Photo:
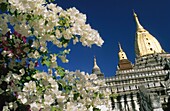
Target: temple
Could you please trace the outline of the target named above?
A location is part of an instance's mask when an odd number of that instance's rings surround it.
[[[104,75],[101,71],[98,65],[97,64],[96,57],[94,55],[94,66],[92,70],[92,73],[96,74],[99,79],[103,79],[104,77]]]
[[[119,42],[119,50],[118,55],[119,59],[117,69],[115,76],[108,78],[104,78],[104,76],[101,72],[96,62],[96,58],[94,58],[94,67],[92,73],[97,74],[97,76],[101,79],[105,80],[105,81],[107,85],[101,88],[102,89],[109,88],[112,94],[117,94],[117,97],[115,98],[112,97],[110,98],[112,105],[111,111],[170,111],[169,107],[170,101],[169,99],[170,95],[170,54],[164,51],[161,46],[157,39],[146,30],[140,23],[136,13],[134,13],[134,18],[136,23],[135,46],[135,52],[136,54],[135,63],[133,64],[129,61],[126,54]]]

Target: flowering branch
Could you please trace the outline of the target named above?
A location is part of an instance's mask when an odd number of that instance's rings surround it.
[[[79,12],[76,8],[72,8],[65,10],[50,1],[42,0],[0,0],[0,9],[2,13],[0,15],[0,85],[0,97],[3,99],[0,103],[0,110],[6,111],[10,110],[47,111],[58,111],[65,110],[69,111],[82,110],[98,110],[97,106],[103,104],[108,104],[109,96],[109,91],[106,93],[99,89],[105,82],[97,79],[96,75],[92,74],[90,75],[80,71],[72,72],[67,71],[59,66],[58,66],[57,62],[57,58],[61,59],[64,64],[68,62],[66,55],[70,53],[70,49],[65,50],[57,53],[50,53],[47,44],[51,43],[59,48],[66,48],[70,42],[72,40],[75,45],[78,42],[82,42],[82,45],[91,47],[91,45],[95,44],[100,47],[104,42],[97,31],[91,28],[90,24],[86,24],[86,15]],[[48,71],[37,70],[39,66],[45,66]]]

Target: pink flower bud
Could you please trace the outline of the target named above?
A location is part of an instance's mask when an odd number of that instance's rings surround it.
[[[25,44],[26,42],[26,37],[24,36],[23,35],[22,39]]]

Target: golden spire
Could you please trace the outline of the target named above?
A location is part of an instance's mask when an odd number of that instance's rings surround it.
[[[127,59],[127,57],[125,53],[121,47],[121,45],[122,44],[118,43],[119,47],[120,50],[118,54],[119,58],[119,60]]]
[[[120,52],[123,52],[123,49],[121,48],[121,44],[118,42]]]
[[[133,11],[134,17],[136,22],[137,30],[138,31],[145,31],[145,30],[141,24],[140,23],[136,13],[135,14],[134,9]]]
[[[135,48],[136,56],[138,57],[150,54],[157,53],[163,53],[163,50],[160,44],[157,39],[153,36],[146,30],[143,28],[139,22],[138,18],[135,12],[134,11],[134,15],[137,27],[135,42]]]
[[[119,58],[119,61],[117,69],[119,70],[123,70],[132,69],[132,65],[130,61],[128,60],[126,55],[122,48],[120,43],[118,43],[119,47],[120,50],[118,54]]]

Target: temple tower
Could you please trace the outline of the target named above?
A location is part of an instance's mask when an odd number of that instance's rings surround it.
[[[111,97],[112,105],[112,110],[115,111],[162,111],[162,109],[165,111],[170,111],[170,106],[168,106],[170,103],[170,54],[164,52],[160,44],[157,39],[153,36],[140,24],[136,14],[134,12],[134,15],[137,27],[135,45],[136,56],[135,63],[132,65],[130,61],[128,59],[120,44],[119,45],[120,52],[119,50],[118,54],[119,58],[118,69],[116,72],[115,76],[107,78],[105,78],[106,86],[101,88],[103,89],[110,88],[110,89],[113,94],[117,94],[117,98]]]
[[[127,59],[126,53],[124,52],[122,48],[120,43],[118,43],[119,47],[119,51],[118,56],[119,56],[119,60]]]
[[[153,36],[145,29],[143,27],[140,23],[139,21],[136,13],[134,13],[134,17],[136,22],[136,28],[137,26],[136,33],[135,44],[135,48],[136,56],[138,57],[150,54],[157,53],[162,53],[164,52],[160,44],[157,39]]]
[[[104,75],[101,71],[98,65],[97,66],[96,57],[94,55],[94,66],[92,70],[92,73],[97,75],[97,76],[99,79],[104,78]]]
[[[123,70],[132,69],[132,65],[130,61],[128,59],[125,52],[123,50],[119,42],[118,46],[119,44],[119,50],[120,50],[118,54],[119,57],[118,70]]]

